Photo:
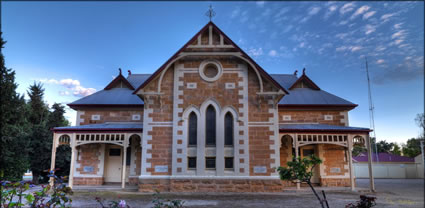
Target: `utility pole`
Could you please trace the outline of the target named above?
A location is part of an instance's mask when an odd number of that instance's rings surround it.
[[[368,68],[368,64],[367,57],[365,57],[366,65],[367,78],[368,86],[368,92],[369,108],[370,126],[370,127],[373,131],[372,132],[373,138],[375,138],[375,142],[374,146],[375,150],[376,162],[380,163],[379,162],[377,147],[377,141],[375,129],[374,118],[374,108],[371,91],[370,80]]]
[[[421,152],[422,160],[422,162],[423,166],[425,164],[424,153],[424,146],[423,142],[425,141],[421,140],[420,143]]]

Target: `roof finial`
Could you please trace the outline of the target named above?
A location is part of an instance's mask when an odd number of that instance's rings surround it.
[[[297,76],[298,70],[295,70],[294,73],[295,76]]]
[[[128,75],[131,75],[131,70],[128,70]]]
[[[122,73],[122,71],[120,67],[119,69],[119,75],[123,74]]]
[[[212,7],[212,4],[211,6],[210,4],[209,9],[206,13],[205,15],[208,17],[209,17],[211,23],[212,19],[212,16],[213,18],[216,14]]]
[[[307,69],[303,68],[303,75],[305,75],[305,70]]]

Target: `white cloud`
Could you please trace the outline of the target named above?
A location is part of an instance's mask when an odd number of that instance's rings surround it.
[[[81,85],[79,80],[74,80],[69,78],[67,79],[63,79],[59,81],[55,79],[40,79],[39,81],[43,83],[52,84],[61,85],[72,91],[74,96],[86,96],[94,93],[95,91],[96,93],[96,89],[92,88],[86,88],[82,86]],[[65,96],[71,94],[67,91],[59,91],[59,94]]]
[[[375,48],[375,51],[379,51],[377,52],[383,51],[387,48],[383,46],[377,46],[379,47]]]
[[[343,46],[336,48],[336,51],[344,51],[348,48],[346,46]]]
[[[232,11],[231,18],[233,18],[237,17],[240,13],[241,10],[240,7],[237,7],[236,9]]]
[[[354,52],[362,49],[362,47],[360,46],[353,46],[351,47],[350,47],[352,52]]]
[[[276,13],[275,18],[279,18],[280,17],[289,11],[289,8],[285,7],[281,8],[277,14]]]
[[[304,48],[305,44],[305,42],[301,42],[299,45],[299,48]]]
[[[329,18],[330,14],[331,15],[337,10],[338,6],[334,5],[330,5],[332,6],[329,6],[326,12],[324,17],[325,19]]]
[[[394,41],[395,45],[397,45],[403,42],[405,40],[401,39],[398,39]]]
[[[345,25],[349,22],[344,20],[339,23],[341,25]]]
[[[389,13],[391,14],[386,14],[382,15],[380,19],[384,21],[382,22],[385,22],[389,20],[389,18],[390,18],[396,14],[394,13]]]
[[[76,86],[80,86],[80,82],[78,80],[68,79],[63,79],[59,81],[60,84],[68,88],[75,88]]]
[[[405,32],[407,32],[405,30],[401,30],[397,32],[392,35],[391,38],[394,39],[399,37],[404,38],[406,34]]]
[[[272,57],[276,57],[278,54],[276,50],[270,50],[268,54],[268,55]]]
[[[366,6],[363,6],[357,9],[355,13],[349,18],[352,20],[356,18],[356,17],[366,12],[370,9],[370,7],[365,5]]]
[[[383,64],[385,61],[382,59],[380,59],[375,62],[378,64]]]
[[[69,91],[59,91],[59,94],[62,96],[66,96],[70,94]]]
[[[340,52],[347,51],[355,52],[360,50],[364,47],[358,46],[341,46],[337,48],[336,47],[336,51]]]
[[[264,6],[265,2],[266,1],[257,1],[256,4],[257,6],[262,7]]]
[[[344,15],[344,14],[353,10],[354,8],[354,3],[352,2],[348,3],[347,3],[342,6],[339,11],[340,13],[340,14]]]
[[[363,15],[363,19],[365,20],[369,18],[375,14],[377,12],[375,11],[371,11],[369,12],[368,12]]]
[[[404,23],[397,23],[399,24],[395,24],[394,27],[396,29],[400,29],[401,27]]]
[[[252,48],[247,51],[248,55],[253,56],[255,57],[260,56],[264,53],[263,52],[262,48],[254,49],[256,48]]]
[[[96,89],[92,88],[85,88],[80,86],[76,86],[73,90],[73,94],[76,96],[87,96],[92,94],[96,92]]]
[[[310,8],[310,10],[308,14],[311,15],[315,15],[322,9],[319,7],[314,7]]]
[[[368,25],[365,26],[365,34],[368,35],[373,32],[376,31],[376,27],[368,24]]]

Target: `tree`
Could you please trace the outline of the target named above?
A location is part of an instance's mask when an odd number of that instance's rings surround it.
[[[353,148],[352,152],[353,156],[358,156],[362,153],[366,152],[367,151],[366,147],[359,145],[354,145]]]
[[[395,145],[393,145],[393,149],[391,150],[391,154],[398,155],[400,156],[401,154],[401,150],[400,146],[396,143],[392,143]]]
[[[55,167],[59,169],[56,173],[56,175],[61,176],[65,176],[69,175],[70,168],[71,154],[71,148],[67,145],[59,145],[61,146],[57,147],[56,154],[56,159],[55,163],[56,163]],[[65,107],[62,105],[58,103],[54,103],[51,108],[53,111],[49,114],[48,119],[47,129],[51,129],[55,127],[64,126],[69,126],[69,123],[64,116],[65,112]],[[50,131],[49,136],[49,140],[52,141],[53,139],[53,135]]]
[[[424,113],[420,113],[422,114],[417,114],[416,119],[415,117],[415,121],[420,128],[421,130],[420,138],[424,139],[425,137],[425,131],[424,133],[425,127],[425,118]]]
[[[326,200],[325,196],[323,191],[324,199],[321,199],[315,190],[311,183],[311,178],[313,175],[313,171],[314,167],[323,162],[319,158],[314,155],[308,158],[302,158],[300,157],[296,158],[294,157],[292,161],[287,162],[287,167],[278,167],[277,171],[279,172],[280,178],[282,180],[293,181],[291,182],[300,183],[304,182],[308,184],[319,201],[322,208],[324,208],[325,204],[329,207]]]
[[[395,143],[390,143],[385,140],[382,140],[376,143],[377,147],[377,152],[380,153],[390,153],[393,148],[394,144]]]
[[[21,180],[23,173],[29,168],[26,150],[28,142],[27,138],[28,127],[28,123],[26,118],[27,110],[24,97],[16,92],[17,85],[15,82],[15,72],[11,69],[6,68],[3,54],[0,50],[0,93],[1,97],[0,102],[0,180]],[[4,48],[5,41],[3,41],[0,31],[0,49]]]
[[[49,113],[47,105],[43,101],[44,90],[41,84],[34,83],[34,84],[30,86],[27,92],[31,100],[28,103],[30,109],[29,120],[31,125],[30,146],[29,151],[30,149],[31,154],[30,158],[31,170],[33,174],[33,182],[38,185],[39,181],[39,177],[48,175],[45,171],[49,169],[50,165],[52,140],[50,136],[51,133],[48,128],[48,119]],[[47,177],[42,177],[46,180],[47,180]]]
[[[403,144],[402,151],[404,156],[412,157],[416,157],[417,155],[421,154],[420,143],[421,139],[423,142],[423,139],[412,138],[408,140],[404,146]]]

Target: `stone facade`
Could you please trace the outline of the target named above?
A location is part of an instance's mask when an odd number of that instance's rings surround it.
[[[98,124],[104,123],[107,122],[143,122],[143,109],[119,109],[108,108],[104,109],[93,109],[79,110],[78,114],[76,115],[80,118],[77,118],[77,125]],[[137,115],[140,116],[140,119],[136,120],[133,119],[133,115]],[[95,120],[92,119],[94,118]]]
[[[282,139],[285,134],[280,132],[280,124],[325,124],[337,126],[348,126],[348,110],[334,109],[329,107],[305,109],[301,108],[284,108],[278,104],[281,99],[285,99],[286,91],[254,62],[213,25],[207,25],[206,29],[200,33],[138,88],[133,93],[144,101],[143,107],[97,108],[79,108],[77,114],[77,125],[98,124],[111,122],[120,123],[138,122],[143,128],[142,136],[130,142],[131,162],[126,179],[131,185],[138,185],[140,192],[152,192],[156,190],[164,192],[279,192],[294,184],[281,181],[276,170],[280,166],[285,166],[300,149],[294,149],[295,142],[288,138]],[[342,146],[321,143],[313,144],[317,155],[324,161],[319,167],[319,183],[324,186],[350,186],[350,176],[346,154],[348,143],[341,140]],[[76,163],[76,176],[73,184],[86,185],[98,185],[104,183],[104,179],[105,144],[84,144],[79,147]],[[196,144],[189,145],[189,115],[196,114]],[[206,144],[208,124],[215,126],[214,144]],[[225,135],[225,115],[231,115],[231,132]],[[213,108],[215,123],[207,123],[207,110]],[[225,146],[225,137],[232,134],[233,144]],[[194,157],[196,162],[196,167],[189,167],[189,158],[193,162]],[[207,168],[207,157],[209,162],[214,161],[214,167]],[[85,172],[85,166],[93,167],[92,172]],[[294,138],[297,132],[287,134]],[[125,147],[127,142],[117,144]],[[299,83],[299,87],[309,87]]]
[[[271,179],[266,180],[262,179],[146,179],[140,181],[139,186],[139,192],[153,192],[157,190],[161,192],[282,192],[284,189],[284,187],[293,186],[293,184],[287,183],[282,181],[278,179],[271,180]]]
[[[337,125],[344,126],[348,125],[348,114],[346,111],[336,110],[327,110],[323,109],[319,110],[291,110],[280,108],[279,111],[279,123],[285,123],[289,124],[294,123],[313,123],[333,125]],[[328,120],[325,119],[326,115]],[[284,119],[290,117],[290,119]]]

